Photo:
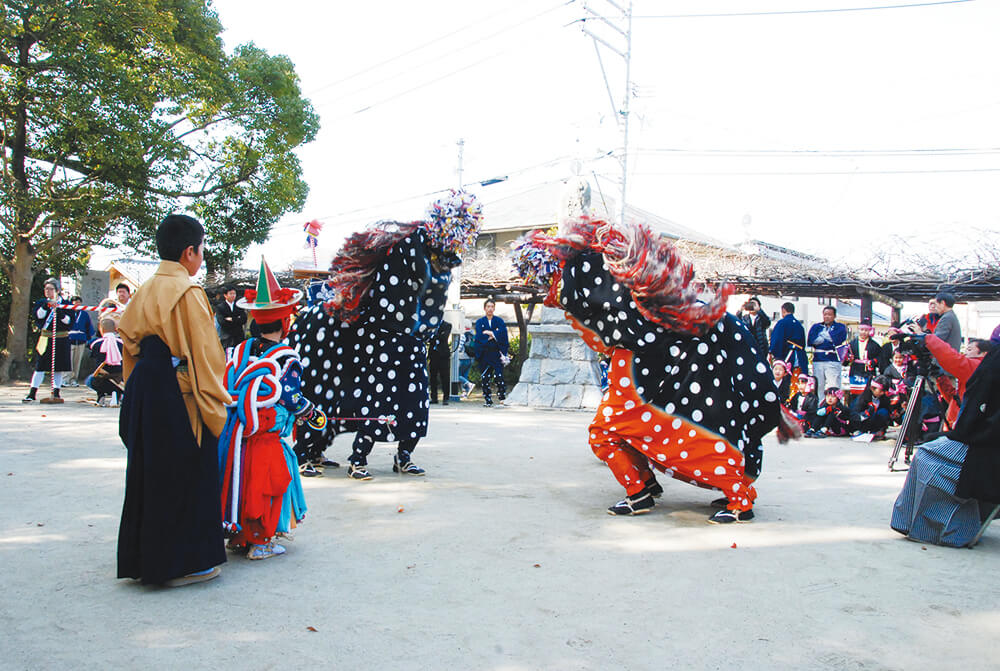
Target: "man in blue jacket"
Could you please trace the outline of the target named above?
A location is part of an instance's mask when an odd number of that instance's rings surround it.
[[[808,374],[808,360],[805,349],[806,341],[804,328],[801,322],[794,317],[795,305],[790,302],[785,302],[780,306],[781,317],[775,324],[772,330],[769,352],[773,359],[787,362],[791,371],[796,367],[800,369],[801,374]]]
[[[88,352],[88,345],[95,335],[92,321],[89,313],[85,311],[79,311],[76,315],[68,336],[71,347],[72,376],[65,382],[66,386],[75,387],[79,385],[78,380],[84,355]],[[71,301],[74,306],[82,305],[82,300],[80,296],[72,296]]]
[[[837,348],[846,342],[847,334],[846,326],[836,321],[836,307],[826,305],[823,309],[823,321],[812,325],[808,334],[807,343],[814,348],[813,365],[813,373],[817,380],[817,389],[840,388],[842,363]]]

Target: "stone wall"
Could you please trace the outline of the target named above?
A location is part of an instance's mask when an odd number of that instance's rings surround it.
[[[567,408],[595,408],[599,405],[602,393],[598,384],[599,372],[597,355],[586,345],[578,333],[574,331],[565,318],[562,310],[543,307],[541,313],[541,324],[529,325],[528,330],[531,335],[531,348],[528,359],[523,364],[519,381],[508,396],[507,403],[513,405],[526,405],[532,407]]]

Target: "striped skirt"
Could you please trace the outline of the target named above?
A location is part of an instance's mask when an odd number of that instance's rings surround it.
[[[902,490],[895,503],[891,519],[891,528],[913,540],[954,547],[964,547],[975,537],[981,525],[980,508],[977,500],[956,498],[955,493],[961,469],[968,449],[965,444],[942,437],[919,447],[912,461]]]

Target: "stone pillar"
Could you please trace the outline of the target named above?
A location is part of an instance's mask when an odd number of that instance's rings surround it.
[[[597,408],[603,395],[598,385],[599,377],[598,357],[584,342],[578,333],[571,328],[561,309],[542,307],[540,324],[527,326],[531,337],[531,347],[528,358],[523,364],[519,380],[508,396],[507,403],[513,405],[525,405],[533,407],[564,408]]]

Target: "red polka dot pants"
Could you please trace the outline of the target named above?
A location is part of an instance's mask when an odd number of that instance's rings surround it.
[[[724,438],[683,418],[667,414],[663,410],[642,401],[631,378],[632,352],[618,349],[613,352],[609,374],[610,386],[589,428],[589,442],[596,456],[606,463],[629,495],[639,494],[653,474],[651,466],[675,478],[703,487],[721,490],[728,500],[730,510],[744,511],[751,509],[757,494],[751,479],[745,474],[743,455]]]

